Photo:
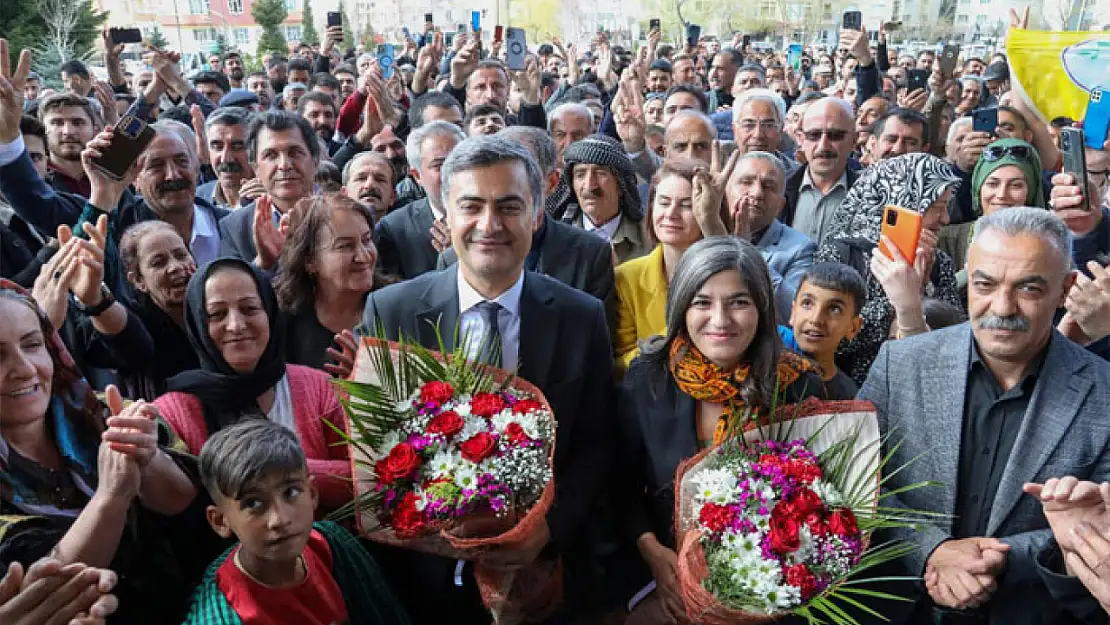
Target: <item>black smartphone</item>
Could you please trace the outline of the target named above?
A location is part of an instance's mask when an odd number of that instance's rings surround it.
[[[745,52],[751,43],[751,35],[743,35],[742,41],[741,52]]]
[[[128,170],[155,137],[155,131],[139,118],[127,115],[116,123],[112,130],[112,139],[110,145],[102,151],[102,156],[92,159],[92,164],[114,180],[119,181],[123,180]]]
[[[661,20],[658,18],[653,18],[649,20],[649,30],[653,31],[657,31],[661,30]]]
[[[850,10],[843,13],[842,24],[842,28],[849,30],[854,30],[859,31],[863,29],[862,12],[857,10]]]
[[[696,24],[687,24],[686,31],[686,37],[687,45],[691,47],[696,47],[698,44],[701,37],[701,26]]]
[[[907,74],[907,92],[911,93],[919,89],[926,89],[929,74],[927,70],[921,69],[912,69]]]
[[[973,131],[986,133],[994,135],[998,124],[998,109],[995,107],[976,109],[972,114],[973,122]]]
[[[454,45],[455,33],[444,33],[444,42],[445,46],[450,47]]]
[[[434,18],[433,13],[425,13],[424,16],[424,22],[427,24],[434,24]]]
[[[1060,141],[1063,164],[1062,171],[1073,175],[1085,195],[1086,193],[1087,170],[1084,147],[1085,140],[1083,130],[1072,127],[1060,128]]]
[[[109,33],[111,39],[115,44],[142,43],[142,31],[138,28],[110,28]]]
[[[327,27],[333,27],[342,26],[342,17],[340,12],[327,12]]]
[[[957,64],[961,49],[960,44],[950,44],[943,47],[939,61],[940,71],[947,77],[952,77]]]

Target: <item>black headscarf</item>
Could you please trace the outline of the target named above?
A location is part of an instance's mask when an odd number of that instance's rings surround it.
[[[223,425],[246,413],[258,413],[257,398],[275,386],[286,373],[286,363],[283,351],[284,339],[284,319],[279,310],[276,296],[269,282],[261,272],[251,264],[237,258],[221,258],[210,262],[195,273],[188,284],[185,306],[185,326],[189,340],[198,357],[200,368],[178,374],[167,381],[167,390],[192,394],[202,403],[210,434]],[[253,372],[245,374],[236,372],[227,362],[208,332],[208,320],[205,297],[205,286],[212,274],[221,269],[234,269],[246,272],[255,280],[263,307],[269,317],[270,333],[268,343]]]

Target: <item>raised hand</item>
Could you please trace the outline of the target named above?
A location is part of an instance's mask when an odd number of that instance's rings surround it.
[[[105,81],[97,81],[93,82],[93,92],[95,97],[101,108],[102,115],[106,124],[113,125],[119,120],[119,116],[115,107],[115,96],[114,91],[110,85]]]
[[[912,324],[919,324],[923,318],[922,298],[923,286],[927,281],[928,252],[919,244],[913,263],[906,259],[890,239],[884,235],[880,241],[891,254],[891,258],[878,251],[871,255],[870,270],[882,287],[895,311],[900,327],[910,328]]]
[[[475,41],[467,43],[462,49],[460,49],[452,59],[450,65],[450,82],[451,86],[457,89],[465,89],[468,78],[477,69],[481,54],[481,40],[476,38]]]
[[[898,95],[898,106],[901,108],[912,109],[920,112],[924,110],[928,97],[925,89],[921,88],[908,93]]]
[[[110,442],[102,442],[99,449],[98,460],[98,493],[103,492],[104,496],[130,503],[138,496],[141,485],[141,469],[134,457],[113,449]]]
[[[138,400],[125,407],[118,388],[110,384],[106,390],[106,402],[113,416],[107,420],[108,429],[103,432],[102,439],[112,450],[132,458],[141,469],[145,469],[158,453],[156,421],[159,415],[157,408],[144,400]]]
[[[1064,319],[1071,319],[1083,334],[1084,343],[1089,343],[1110,335],[1110,271],[1094,261],[1089,261],[1086,267],[1094,278],[1089,278],[1082,272],[1077,272],[1077,281],[1069,291],[1065,305],[1068,312]]]
[[[576,85],[580,75],[580,69],[578,65],[578,52],[576,44],[568,44],[566,51],[566,58],[568,65],[567,80],[570,86]]]
[[[1023,489],[1025,493],[1035,497],[1041,502],[1043,511],[1055,538],[1061,549],[1067,552],[1076,550],[1076,529],[1081,525],[1086,524],[1105,529],[1110,529],[1110,483],[1097,484],[1092,482],[1082,481],[1075,477],[1069,476],[1061,478],[1048,479],[1044,484],[1032,483],[1025,484]]]
[[[524,70],[510,72],[512,81],[521,92],[521,104],[534,106],[540,104],[540,95],[542,82],[539,57],[529,54],[526,59]]]
[[[23,93],[27,77],[31,70],[31,54],[29,50],[22,50],[16,68],[12,71],[8,43],[6,39],[0,39],[0,143],[6,144],[15,141],[20,135],[19,123],[22,115],[24,99]]]
[[[103,152],[111,145],[113,133],[111,127],[106,127],[103,131],[96,135],[86,146],[80,155],[84,170],[90,181],[91,191],[89,202],[98,209],[107,212],[113,212],[116,208],[124,191],[134,182],[138,172],[138,162],[132,163],[122,179],[116,180],[99,169],[92,161],[103,156]]]
[[[248,180],[244,180],[241,184],[239,193],[241,199],[245,199],[249,201],[255,201],[265,193],[265,190],[261,182],[258,178],[252,178]]]
[[[33,285],[32,296],[46,314],[52,325],[56,329],[60,328],[65,321],[68,305],[68,295],[81,267],[81,253],[88,242],[71,236],[42,268]],[[69,231],[69,227],[64,225],[58,228]]]
[[[711,153],[711,161],[708,169],[699,167],[695,173],[693,181],[692,201],[695,218],[704,236],[728,234],[720,215],[726,187],[739,159],[739,149],[733,152],[727,162],[722,166],[721,161],[722,157],[720,141],[714,141]],[[745,238],[751,235],[747,230],[748,219],[736,215],[733,234]]]
[[[284,244],[285,238],[279,231],[273,220],[273,212],[272,201],[268,195],[263,195],[256,200],[253,227],[254,239],[258,255],[255,260],[255,264],[262,269],[269,270],[275,266]]]
[[[101,214],[98,218],[95,226],[87,222],[83,223],[82,227],[88,238],[81,247],[78,259],[79,269],[70,286],[70,290],[78,301],[86,307],[92,307],[100,304],[103,296],[101,288],[104,276],[104,253],[106,246],[108,226],[108,215]]]
[[[646,121],[643,114],[643,95],[634,73],[630,68],[625,70],[620,84],[618,96],[620,100],[614,112],[617,131],[627,153],[637,153],[646,148]]]
[[[194,131],[198,161],[201,165],[210,163],[210,155],[206,135],[205,117],[198,104],[193,104],[190,108],[191,125]]]

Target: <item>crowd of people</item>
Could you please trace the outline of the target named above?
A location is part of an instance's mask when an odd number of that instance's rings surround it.
[[[879,417],[885,456],[906,469],[885,477],[883,505],[927,511],[933,520],[884,535],[916,547],[857,594],[856,622],[1036,624],[1106,623],[1110,604],[1110,436],[1103,411],[1110,402],[1110,144],[1086,151],[1087,180],[1062,171],[1059,131],[1083,120],[1043,119],[1012,85],[1005,56],[961,58],[952,70],[927,49],[914,56],[860,30],[843,29],[834,49],[806,48],[800,58],[709,37],[671,46],[656,29],[634,52],[599,38],[581,45],[550,41],[528,53],[523,70],[508,70],[501,41],[435,32],[403,44],[394,69],[383,70],[374,54],[343,46],[341,28],[332,27],[322,46],[298,45],[288,56],[266,54],[254,73],[235,52],[209,57],[206,70],[185,77],[176,52],[150,48],[143,71],[124,72],[119,45],[103,35],[108,81],[95,81],[80,60],[62,65],[63,90],[47,90],[27,50],[16,56],[0,38],[0,559],[0,623],[11,625],[490,623],[470,563],[355,539],[350,523],[324,520],[353,500],[351,454],[340,433],[347,420],[332,380],[351,375],[359,337],[375,332],[454,350],[455,328],[499,342],[501,365],[542,389],[556,415],[555,502],[540,531],[523,547],[489,550],[480,561],[512,570],[547,555],[560,559],[564,580],[551,623],[688,624],[676,574],[674,473],[680,462],[725,439],[737,414],[810,399],[871,401]],[[907,259],[881,227],[888,205],[920,216],[919,244]],[[120,129],[139,119],[154,136],[140,153]],[[997,128],[976,130],[971,117],[983,108],[997,111]],[[908,75],[925,69],[929,84],[909,92]]]

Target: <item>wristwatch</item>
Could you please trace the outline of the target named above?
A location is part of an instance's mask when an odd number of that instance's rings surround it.
[[[106,311],[115,303],[115,299],[111,291],[106,284],[102,283],[100,289],[102,299],[97,305],[88,307],[75,298],[75,305],[78,311],[90,317],[96,317],[102,314]]]

